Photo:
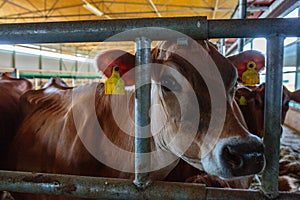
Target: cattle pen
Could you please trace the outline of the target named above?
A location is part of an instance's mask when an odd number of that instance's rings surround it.
[[[134,181],[130,180],[95,177],[90,177],[19,172],[0,171],[0,190],[5,190],[15,192],[37,193],[86,198],[115,199],[234,199],[263,199],[267,198],[290,199],[300,199],[300,193],[278,192],[278,182],[277,178],[279,167],[279,153],[281,116],[277,114],[281,112],[281,96],[282,88],[283,41],[285,37],[300,37],[300,18],[282,19],[242,19],[220,20],[208,20],[204,17],[182,17],[178,18],[143,19],[86,21],[39,23],[15,24],[0,24],[0,44],[19,44],[73,42],[88,42],[103,41],[116,34],[133,29],[137,29],[137,33],[121,39],[125,41],[136,41],[136,66],[144,65],[150,62],[150,47],[151,41],[170,38],[169,32],[158,32],[154,34],[139,28],[152,27],[161,27],[183,33],[194,39],[228,38],[265,37],[267,41],[266,101],[265,122],[265,134],[264,141],[265,147],[266,165],[263,175],[262,188],[263,192],[251,190],[229,189],[221,189],[186,183],[150,182],[149,173],[141,173],[141,167],[150,162],[149,158],[136,156],[136,175]],[[135,109],[136,124],[143,125],[149,120],[145,112],[149,110],[150,102],[150,88],[145,87],[137,90]],[[136,138],[135,150],[137,154],[149,151],[149,140]],[[139,79],[149,79],[147,73],[141,76],[142,70],[136,70],[136,82],[143,81]],[[150,130],[136,128],[136,135],[145,135]]]

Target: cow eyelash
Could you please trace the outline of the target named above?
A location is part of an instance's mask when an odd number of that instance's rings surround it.
[[[173,92],[177,92],[181,91],[181,87],[177,81],[172,77],[168,75],[165,75],[161,77],[161,81],[160,82],[163,89],[168,92],[172,91]]]

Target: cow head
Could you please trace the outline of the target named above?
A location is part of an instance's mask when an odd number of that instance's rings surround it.
[[[99,70],[104,72],[103,73],[107,76],[105,77],[110,77],[112,73],[112,70],[114,66],[118,66],[119,68],[119,72],[125,82],[126,85],[133,85],[134,83],[134,73],[131,69],[135,67],[135,59],[133,55],[127,52],[125,52],[121,50],[109,50],[104,52],[103,52],[98,55],[96,60],[96,64]]]
[[[160,43],[152,52],[152,62],[155,63],[152,67],[151,83],[152,106],[150,111],[151,119],[151,129],[155,142],[158,147],[170,151],[198,169],[204,170],[210,174],[225,178],[231,178],[253,174],[260,172],[264,166],[264,148],[261,139],[249,133],[247,129],[243,126],[235,113],[233,106],[233,92],[237,77],[237,72],[233,65],[216,50],[209,42],[205,41],[196,42],[189,40],[187,45],[180,46],[175,42],[168,41]],[[219,99],[223,100],[220,106],[212,105],[212,101],[211,92],[215,92],[220,95]],[[205,77],[198,70],[198,66],[204,66],[208,69],[216,68],[216,74],[203,72]],[[135,59],[126,53],[123,53],[127,59]],[[218,85],[208,85],[207,80],[212,84],[220,83],[221,87]],[[185,147],[186,141],[190,141],[189,145]],[[105,67],[99,69],[105,72]],[[220,82],[215,80],[220,76]],[[223,120],[221,117],[224,110]],[[112,51],[108,53],[111,55]]]
[[[242,79],[242,75],[247,69],[248,62],[250,62],[251,61],[256,63],[256,69],[254,69],[258,72],[262,70],[265,66],[265,58],[263,54],[261,52],[253,50],[248,50],[232,56],[229,56],[228,58],[233,64],[237,69],[238,73],[238,80],[240,83]]]
[[[248,128],[250,132],[255,134],[259,136],[259,137],[263,137],[264,133],[264,117],[265,87],[265,83],[255,87],[241,87],[236,90],[235,94],[235,98],[239,105],[240,109],[242,112]],[[300,102],[300,90],[295,91],[291,92],[283,85],[282,102],[282,115],[281,122],[283,125],[285,118],[286,114],[289,108],[289,102],[292,100],[296,102]]]

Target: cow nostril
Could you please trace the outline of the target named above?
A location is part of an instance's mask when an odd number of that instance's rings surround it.
[[[264,167],[265,162],[264,155],[264,149],[262,143],[256,142],[245,143],[243,142],[238,143],[235,141],[231,141],[228,145],[228,143],[223,146],[221,153],[221,157],[223,166],[229,171],[230,171],[233,177],[242,176],[254,174],[259,173]]]
[[[230,146],[229,145],[224,148],[223,154],[225,162],[229,165],[232,170],[238,169],[242,167],[244,162],[242,156]]]

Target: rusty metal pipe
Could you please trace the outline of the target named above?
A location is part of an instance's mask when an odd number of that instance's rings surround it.
[[[170,199],[205,199],[205,188],[203,185],[183,184],[177,183],[155,182],[145,189],[141,189],[135,186],[132,182],[132,180],[94,177],[76,176],[65,175],[43,174],[20,172],[0,171],[0,191],[7,190],[5,191],[28,193],[45,194],[85,198],[110,199],[126,200],[135,199],[163,199],[161,200]]]
[[[242,19],[246,19],[247,17],[247,0],[239,0],[239,18]],[[240,38],[238,41],[238,51],[241,52],[242,52],[245,44],[244,39],[245,38]]]
[[[151,158],[150,154],[151,152],[150,139],[151,135],[150,131],[150,118],[149,113],[151,102],[151,96],[150,92],[151,88],[151,81],[150,77],[151,73],[149,63],[151,62],[151,58],[150,54],[151,50],[151,40],[145,37],[140,37],[135,40],[135,49],[136,53],[135,56],[136,60],[135,73],[135,177],[134,184],[139,187],[143,188],[149,185],[151,181],[149,175],[151,164]]]
[[[138,28],[153,27],[159,27],[174,30],[187,35],[197,40],[211,38],[233,38],[256,37],[265,37],[274,33],[283,34],[288,37],[300,37],[300,18],[283,19],[279,18],[253,19],[210,20],[206,20],[206,17],[180,17],[176,18],[153,18],[131,19],[105,20],[83,21],[58,22],[15,24],[0,24],[0,44],[49,43],[80,42],[94,42],[103,41],[110,37],[122,32]],[[146,29],[141,29],[133,34],[120,38],[116,37],[115,40],[129,41],[133,41],[142,35],[152,40],[160,40],[169,39],[174,36],[176,38],[175,32],[157,30],[157,32],[150,32]]]
[[[161,200],[170,199],[225,199],[252,199],[261,200],[265,199],[264,195],[261,192],[252,190],[231,189],[217,188],[207,188],[203,185],[197,184],[185,183],[159,182],[161,181],[154,182],[148,187],[144,189],[140,189],[133,184],[131,180],[95,177],[63,175],[47,174],[23,172],[0,171],[0,190],[3,191],[41,194],[45,194],[83,198],[104,199],[116,199],[120,200],[124,199],[128,200],[135,199],[163,199]],[[300,193],[287,193],[281,192],[278,199],[300,199]]]
[[[45,43],[85,42],[96,42],[103,41],[117,34],[134,29],[139,29],[129,35],[121,37],[115,37],[114,40],[123,41],[133,41],[140,36],[144,36],[153,40],[159,40],[168,39],[173,36],[176,37],[176,32],[168,31],[162,31],[159,28],[156,32],[148,29],[145,27],[156,27],[165,28],[187,34],[188,35],[194,38],[207,38],[207,22],[206,17],[181,17],[179,18],[157,18],[129,19],[107,20],[72,21],[64,22],[31,23],[21,24],[0,24],[0,44]]]
[[[263,140],[265,145],[265,149],[266,165],[262,177],[262,189],[267,197],[272,198],[276,198],[278,195],[278,187],[279,165],[280,140],[281,134],[281,124],[282,102],[282,75],[283,59],[283,55],[284,47],[283,49],[284,36],[282,35],[275,34],[269,36],[267,42],[267,56],[266,79],[265,106],[264,121],[264,129],[265,131]]]
[[[227,200],[233,200],[231,199],[238,200],[244,200],[248,199],[255,200],[266,200],[266,198],[262,192],[261,191],[244,189],[238,189],[218,188],[211,188],[207,187],[206,190],[206,200],[214,200],[218,199]],[[288,200],[288,199],[292,200],[297,199],[300,197],[300,193],[280,192],[278,198],[275,199],[283,199]]]
[[[246,38],[267,37],[272,34],[276,33],[285,35],[287,37],[299,37],[300,33],[300,18],[292,18],[288,19],[278,18],[265,18],[263,19],[243,19],[221,20],[208,20],[208,38]]]

